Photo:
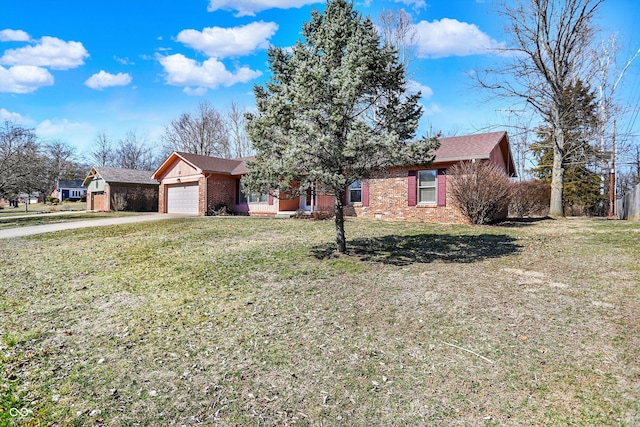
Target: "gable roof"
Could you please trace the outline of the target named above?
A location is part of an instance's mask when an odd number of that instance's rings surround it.
[[[434,164],[443,163],[456,162],[468,160],[481,160],[490,159],[492,153],[496,147],[499,147],[506,165],[509,175],[515,175],[515,166],[512,153],[509,146],[507,133],[504,131],[451,137],[439,138],[440,146],[435,152]]]
[[[440,147],[435,152],[434,164],[453,163],[468,160],[482,160],[489,159],[497,146],[500,150],[509,176],[515,176],[515,166],[509,146],[507,133],[503,131],[461,136],[440,138]],[[249,173],[246,164],[246,160],[253,160],[254,156],[232,159],[226,159],[183,152],[174,152],[169,157],[152,175],[154,179],[159,179],[175,160],[181,159],[202,173],[212,173],[235,176],[241,176]]]
[[[83,180],[60,180],[59,179],[57,188],[80,188],[84,187],[84,185]]]
[[[228,159],[199,155],[183,152],[176,152],[176,154],[192,165],[204,172],[211,172],[234,175],[236,170],[244,163],[244,158],[236,159]]]
[[[248,170],[244,161],[253,157],[230,159],[226,159],[183,152],[174,152],[169,157],[153,174],[152,177],[158,179],[170,167],[174,160],[180,159],[195,168],[201,173],[213,173],[226,175],[239,176],[246,174]]]
[[[95,166],[90,171],[82,184],[87,185],[97,174],[106,182],[110,184],[114,183],[127,184],[149,184],[160,185],[157,181],[152,178],[153,171],[145,171],[129,169]]]

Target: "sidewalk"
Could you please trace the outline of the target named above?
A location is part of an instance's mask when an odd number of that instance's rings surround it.
[[[178,218],[196,218],[193,216],[188,215],[151,213],[149,214],[141,214],[136,216],[109,218],[104,218],[93,220],[89,220],[61,223],[50,224],[34,226],[4,229],[0,231],[0,239],[13,238],[65,230],[83,228],[134,223],[163,220]]]

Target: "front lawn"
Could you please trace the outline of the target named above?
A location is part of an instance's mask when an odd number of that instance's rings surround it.
[[[340,425],[349,426],[394,425],[640,425],[640,244],[640,223],[579,220],[545,221],[488,227],[434,225],[348,220],[349,256],[332,254],[334,231],[332,222],[238,218],[193,218],[66,231],[26,238],[0,240],[0,425],[158,425]]]
[[[135,212],[124,212],[120,211],[118,212],[66,212],[63,214],[47,214],[23,216],[4,216],[0,215],[0,230],[12,228],[34,226],[58,223],[91,220],[116,217],[141,215],[141,213]]]
[[[58,204],[36,203],[27,205],[21,204],[17,207],[11,207],[5,204],[0,207],[0,218],[8,218],[15,216],[35,215],[39,214],[57,212],[67,212],[71,211],[75,212],[80,211],[86,211],[86,202],[74,202],[66,201]]]

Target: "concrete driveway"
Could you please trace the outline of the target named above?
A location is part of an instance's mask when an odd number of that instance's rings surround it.
[[[49,224],[43,225],[12,228],[0,230],[0,239],[20,237],[38,234],[72,229],[134,223],[163,220],[175,218],[179,218],[194,217],[188,215],[170,214],[146,213],[140,215],[124,217],[104,218],[93,220],[74,221],[70,222]]]

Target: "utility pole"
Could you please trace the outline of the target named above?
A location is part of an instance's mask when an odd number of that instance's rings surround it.
[[[609,208],[608,217],[614,217],[616,213],[616,196],[615,173],[615,149],[616,127],[616,121],[614,120],[612,124],[612,147],[610,165],[609,195]]]
[[[527,150],[526,141],[519,140],[517,143],[512,143],[511,145],[516,148],[516,159],[514,159],[514,163],[516,168],[520,168],[520,171],[518,171],[519,181],[523,181],[525,166],[525,160],[526,162],[525,153]],[[526,111],[523,109],[519,110],[513,109],[497,109],[496,111],[500,112],[504,112],[508,113],[508,123],[507,128],[510,133],[512,129],[511,122],[511,115],[514,113],[522,113]],[[512,134],[515,135],[515,132]]]

